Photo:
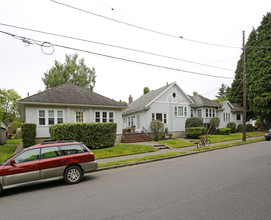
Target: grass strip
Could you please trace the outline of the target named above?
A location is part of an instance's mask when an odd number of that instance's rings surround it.
[[[184,140],[172,139],[168,139],[170,140],[158,141],[159,144],[164,144],[172,148],[180,148],[194,146],[196,145],[188,141]]]
[[[180,154],[184,154],[187,152],[174,152],[170,153],[161,154],[146,156],[142,157],[129,159],[125,160],[116,161],[101,163],[98,164],[99,169],[100,168],[113,166],[126,164],[139,162],[144,161],[155,159],[162,158],[166,157],[180,155]]]
[[[113,147],[100,149],[92,149],[92,151],[95,155],[95,158],[98,159],[114,157],[121,156],[136,154],[151,152],[153,152],[157,151],[154,147],[146,145],[132,144],[118,144]]]
[[[258,138],[254,139],[245,141],[240,141],[229,143],[221,144],[205,147],[192,149],[191,151],[201,151],[206,150],[219,148],[223,147],[232,146],[237,146],[243,144],[252,143],[262,141],[266,139],[264,138]]]

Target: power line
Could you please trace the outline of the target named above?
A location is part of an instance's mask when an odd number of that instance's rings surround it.
[[[123,47],[121,46],[104,43],[90,40],[64,35],[53,33],[38,30],[22,27],[16,26],[8,24],[0,23],[0,25],[29,31],[34,32],[50,35],[65,38],[85,42],[102,45],[105,46],[112,47],[120,49],[127,50],[140,53],[156,56],[165,58],[170,59],[177,60],[185,62],[199,65],[213,68],[225,70],[234,72],[234,70],[229,69],[227,68],[219,67],[207,64],[191,61],[183,59],[165,55],[158,54],[156,53],[139,50],[131,48]]]
[[[195,43],[204,44],[206,45],[220,47],[234,49],[241,49],[241,47],[229,46],[225,45],[217,44],[206,42],[189,39],[182,36],[178,36],[162,32],[147,28],[129,23],[125,22],[112,18],[107,17],[93,12],[89,11],[63,3],[53,0],[48,0],[54,3],[76,10],[89,14],[102,18],[108,20],[119,23],[125,25],[135,28],[150,32],[157,34],[158,34],[177,39],[181,39]]]
[[[170,67],[154,64],[138,61],[133,60],[119,57],[109,55],[81,49],[58,44],[54,44],[49,42],[45,42],[41,43],[42,41],[35,40],[33,39],[27,38],[9,33],[8,32],[0,31],[0,33],[3,33],[11,36],[15,38],[23,41],[24,39],[28,39],[27,43],[41,46],[41,49],[45,44],[47,48],[48,47],[51,45],[55,47],[65,48],[66,49],[78,51],[83,52],[94,55],[108,58],[123,61],[138,64],[147,66],[159,68],[176,71],[181,72],[183,72],[198,75],[211,77],[215,78],[232,79],[234,79],[230,77],[218,76],[207,74],[190,71],[180,69],[176,68]]]

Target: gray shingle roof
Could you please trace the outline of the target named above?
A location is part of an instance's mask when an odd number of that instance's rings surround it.
[[[194,104],[191,104],[191,107],[218,107],[219,109],[220,105],[219,102],[214,102],[216,101],[211,100],[200,95],[195,95],[197,96],[189,96],[194,102]]]
[[[132,112],[142,111],[148,109],[148,107],[147,105],[152,101],[159,95],[164,91],[170,87],[170,86],[175,83],[170,83],[172,84],[167,85],[156,90],[153,90],[144,95],[131,103],[132,104],[129,104],[127,108],[123,113],[123,115],[128,114]]]
[[[50,89],[28,97],[20,100],[19,103],[30,103],[28,104],[34,103],[63,104],[81,105],[96,106],[108,106],[124,108],[126,107],[122,104],[118,102],[98,94],[92,91],[88,90],[76,85],[68,83],[66,83]]]

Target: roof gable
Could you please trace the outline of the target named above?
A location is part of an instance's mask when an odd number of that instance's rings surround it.
[[[193,102],[189,96],[187,96],[185,92],[180,88],[176,82],[174,82],[172,83],[155,90],[153,90],[142,96],[133,102],[129,104],[127,109],[122,113],[125,114],[129,114],[135,112],[149,109],[149,106],[154,102],[166,92],[175,85],[176,85],[179,90],[186,96],[189,101],[193,103]]]
[[[118,102],[98,94],[92,91],[88,90],[76,85],[68,83],[64,83],[66,84],[63,84],[36,94],[26,98],[19,100],[18,104],[22,103],[27,104],[47,104],[45,103],[52,104],[80,105],[99,106],[104,106],[125,107],[124,105]]]

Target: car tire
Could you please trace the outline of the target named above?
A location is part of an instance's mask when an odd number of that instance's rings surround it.
[[[80,182],[83,176],[83,174],[82,169],[78,166],[70,166],[65,170],[64,175],[64,179],[66,183],[71,184],[75,184]]]
[[[0,183],[0,195],[2,193],[3,189],[2,185]]]
[[[270,137],[265,137],[266,141],[270,141]]]

